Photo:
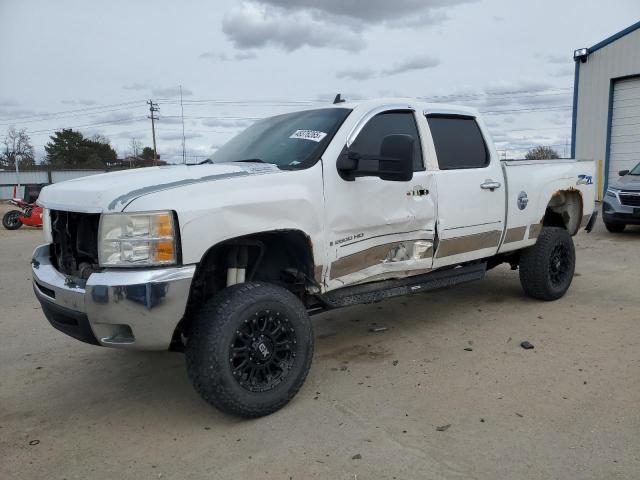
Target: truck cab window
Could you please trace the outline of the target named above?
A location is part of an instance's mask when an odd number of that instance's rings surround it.
[[[485,168],[489,163],[488,150],[479,127],[475,119],[471,117],[439,115],[427,115],[427,119],[432,135],[440,170]]]
[[[392,111],[379,114],[372,118],[363,128],[351,147],[355,151],[361,154],[376,156],[380,155],[382,142],[385,136],[393,134],[400,134],[409,135],[414,138],[415,142],[414,147],[414,157],[413,161],[414,171],[420,171],[424,170],[424,166],[420,139],[414,117],[412,112],[408,111]]]

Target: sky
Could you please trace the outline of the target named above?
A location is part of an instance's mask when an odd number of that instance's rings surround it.
[[[592,45],[640,20],[639,0],[539,0],[532,2],[505,0],[257,0],[176,1],[154,0],[96,2],[65,0],[0,0],[0,61],[0,138],[10,126],[26,129],[41,161],[46,143],[56,129],[73,128],[89,135],[106,136],[121,158],[131,154],[131,138],[151,146],[151,130],[147,100],[158,102],[157,140],[160,157],[172,163],[182,162],[182,129],[179,89],[182,85],[187,162],[200,161],[256,119],[330,102],[338,91],[347,99],[386,97],[417,97],[431,101],[473,106],[482,112],[501,155],[516,159],[535,145],[551,145],[562,155],[569,155],[574,49]]]

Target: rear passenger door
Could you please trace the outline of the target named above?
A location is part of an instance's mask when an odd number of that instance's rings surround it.
[[[436,153],[438,169],[436,173],[438,220],[437,224],[438,240],[433,263],[434,267],[455,264],[475,259],[492,256],[496,253],[502,236],[505,217],[505,187],[500,161],[489,148],[483,131],[474,116],[426,113],[426,117]]]

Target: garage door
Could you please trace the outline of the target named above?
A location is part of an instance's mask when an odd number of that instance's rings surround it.
[[[614,85],[609,161],[609,182],[617,178],[620,170],[631,168],[640,162],[640,77],[616,81]]]

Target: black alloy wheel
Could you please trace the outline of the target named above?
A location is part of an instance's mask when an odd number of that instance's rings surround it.
[[[295,347],[297,342],[295,331],[285,313],[277,310],[263,310],[255,313],[245,320],[237,330],[229,351],[229,360],[233,374],[240,385],[251,392],[264,392],[272,389],[281,383],[291,371],[296,355]]]

